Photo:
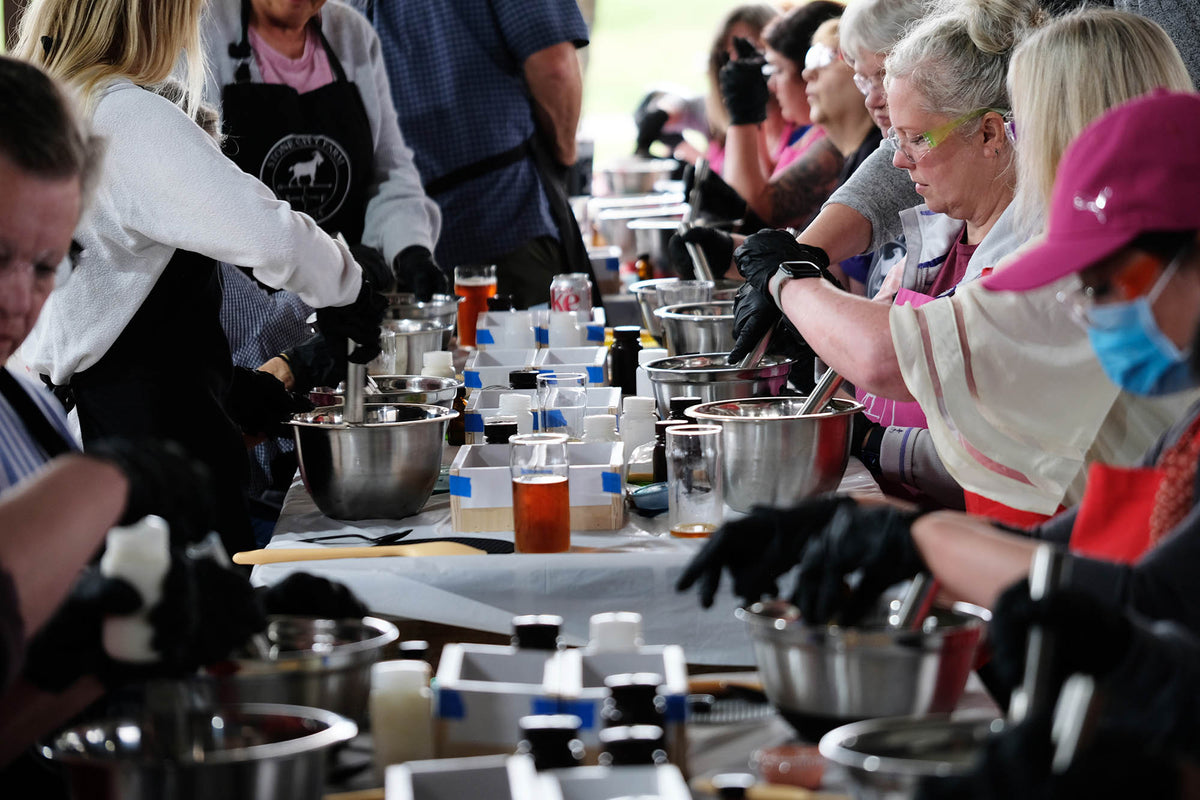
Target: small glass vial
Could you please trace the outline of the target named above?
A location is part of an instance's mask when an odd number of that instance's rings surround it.
[[[461,446],[465,444],[466,434],[465,420],[466,412],[466,387],[461,385],[457,389],[452,408],[458,412],[458,416],[450,420],[447,426],[447,444],[451,446]]]
[[[633,449],[646,442],[652,442],[654,438],[654,424],[658,421],[656,401],[652,397],[644,396],[628,396],[623,399],[619,428],[621,439],[625,444],[627,453],[631,453]]]
[[[577,716],[565,714],[555,715],[533,715],[520,718],[518,722],[521,738],[516,753],[530,755],[537,771],[583,766],[585,748],[578,736],[583,721]]]
[[[518,435],[518,422],[516,417],[498,414],[487,418],[484,423],[484,439],[486,444],[508,444],[511,437]]]
[[[637,378],[638,356],[641,350],[640,331],[639,326],[618,326],[613,328],[613,342],[610,352],[610,385],[620,388],[624,396],[637,394]]]
[[[431,669],[427,662],[416,660],[398,660],[377,663],[372,667],[369,700],[369,710],[377,773],[381,779],[387,766],[408,761],[433,758],[432,695],[429,685]]]

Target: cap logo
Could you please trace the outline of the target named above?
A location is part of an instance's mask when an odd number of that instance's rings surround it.
[[[1073,201],[1075,209],[1081,211],[1089,211],[1095,215],[1099,223],[1105,224],[1107,220],[1104,211],[1108,201],[1112,195],[1112,191],[1110,187],[1106,187],[1093,199],[1089,199],[1077,194]]]

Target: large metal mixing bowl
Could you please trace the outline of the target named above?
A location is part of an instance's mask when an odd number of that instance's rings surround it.
[[[803,738],[814,741],[835,727],[859,720],[888,716],[920,715],[953,711],[962,695],[988,615],[986,611],[964,604],[956,604],[954,610],[935,610],[919,632],[888,628],[886,603],[857,627],[805,624],[795,606],[782,601],[772,601],[737,610],[737,616],[745,622],[752,641],[757,666],[766,695]]]
[[[649,362],[645,367],[652,383],[655,398],[664,417],[668,413],[670,398],[677,396],[698,396],[704,402],[778,395],[786,384],[793,359],[766,355],[757,367],[749,369],[729,365],[727,352],[670,357]]]
[[[399,637],[399,630],[392,623],[372,617],[335,620],[282,616],[272,618],[265,633],[266,645],[261,652],[244,653],[211,674],[215,695],[223,703],[278,703],[326,709],[365,724],[372,666],[380,660],[384,648]]]
[[[421,375],[378,375],[370,377],[375,387],[368,387],[364,397],[372,402],[383,403],[412,403],[436,405],[450,409],[462,380]],[[323,387],[314,388],[309,394],[310,401],[319,406],[337,405],[343,402],[344,383],[335,388]]]
[[[72,727],[41,748],[42,755],[65,766],[72,796],[80,800],[317,800],[324,794],[327,750],[356,736],[357,726],[350,720],[327,710],[285,705],[249,704],[217,707],[209,714],[189,720],[188,741],[165,745],[152,724],[138,718],[112,718]]]
[[[593,225],[608,245],[620,247],[623,261],[633,261],[640,253],[637,247],[636,233],[630,226],[631,222],[648,218],[672,220],[676,226],[683,219],[688,207],[681,204],[667,206],[653,207],[611,208],[601,211],[593,221]]]
[[[787,508],[810,496],[836,490],[844,473],[850,453],[852,418],[864,406],[848,400],[838,399],[831,400],[824,412],[799,416],[798,412],[804,401],[804,397],[773,397],[700,404],[687,410],[686,414],[700,422],[717,424],[722,427],[723,461],[726,501],[734,509],[745,512],[756,506]]]
[[[654,313],[661,321],[666,347],[670,355],[684,355],[700,353],[729,352],[734,346],[733,327],[733,301],[716,301],[704,303],[686,303],[659,308]]]
[[[391,293],[386,295],[389,305],[385,313],[386,318],[390,320],[432,320],[450,326],[451,330],[456,323],[458,305],[464,298],[451,294],[434,294],[429,301],[419,301],[413,293]],[[441,349],[448,349],[451,331],[447,331],[443,338]],[[418,361],[417,368],[421,367]]]
[[[629,157],[614,162],[601,169],[601,173],[614,195],[628,195],[649,194],[655,190],[655,185],[661,180],[669,178],[679,166],[679,162],[672,159],[649,159]]]
[[[447,323],[442,320],[384,320],[383,327],[385,331],[390,331],[395,337],[395,358],[391,373],[399,375],[420,373],[423,366],[424,353],[444,350],[454,327],[454,322]]]
[[[657,292],[657,286],[663,282],[678,281],[678,277],[670,277],[639,281],[629,285],[629,291],[634,295],[638,302],[644,328],[650,332],[655,338],[661,339],[663,335],[661,321],[654,313],[661,306]]]
[[[821,738],[819,749],[824,757],[843,767],[851,782],[854,795],[859,800],[910,800],[923,777],[957,775],[968,771],[990,735],[1000,733],[1004,727],[1003,720],[986,717],[951,719],[944,716],[926,718],[904,717],[866,720],[837,728]]]
[[[294,416],[291,422],[302,478],[319,509],[328,516],[337,519],[402,518],[418,512],[431,495],[439,474],[448,422],[459,413],[439,406],[423,404],[364,404],[364,423],[351,425],[342,421],[342,406],[327,406]]]

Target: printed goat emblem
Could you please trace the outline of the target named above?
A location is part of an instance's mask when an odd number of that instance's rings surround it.
[[[1108,202],[1112,196],[1112,191],[1110,187],[1106,187],[1093,199],[1089,199],[1077,194],[1073,201],[1075,209],[1081,211],[1088,211],[1094,214],[1099,222],[1102,224],[1106,223],[1106,216],[1104,210]]]
[[[307,178],[309,184],[314,183],[317,170],[322,163],[324,163],[325,159],[320,152],[314,152],[312,158],[306,161],[296,163],[290,166],[289,170],[291,177],[288,185],[300,184],[300,178]]]

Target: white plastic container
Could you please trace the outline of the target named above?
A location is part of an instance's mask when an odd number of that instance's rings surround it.
[[[163,583],[170,566],[170,540],[168,524],[161,517],[150,515],[128,527],[114,527],[108,532],[105,551],[100,561],[100,571],[104,576],[122,579],[132,584],[142,598],[142,607],[132,614],[108,617],[104,623],[102,637],[104,649],[115,660],[133,663],[153,663],[161,658],[152,646],[153,628],[147,619],[147,612],[161,600]]]
[[[588,652],[636,652],[644,643],[642,635],[642,614],[634,612],[607,612],[592,615],[589,620],[589,642],[586,648]]]
[[[548,336],[548,345],[552,348],[580,347],[586,345],[586,328],[581,327],[575,314],[571,312],[563,312],[551,311],[549,315]]]
[[[621,439],[624,443],[627,455],[642,444],[653,441],[655,433],[654,426],[657,419],[657,404],[654,396],[627,396],[623,402],[619,428]]]
[[[585,415],[582,442],[621,442],[617,432],[617,418],[612,414]]]
[[[668,357],[668,351],[664,348],[646,348],[638,352],[638,367],[636,371],[636,386],[637,396],[646,397],[654,397],[653,386],[644,365],[656,360]]]
[[[499,414],[516,417],[518,428],[518,435],[525,435],[533,433],[534,427],[533,398],[528,395],[513,392],[499,395]]]
[[[430,351],[423,355],[422,375],[428,376],[455,379],[456,375],[453,363],[453,354],[447,351]]]
[[[429,686],[431,670],[429,663],[413,660],[377,662],[372,668],[369,709],[377,772],[382,779],[387,766],[412,761],[433,758],[433,717],[432,694]]]

